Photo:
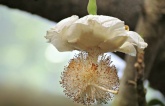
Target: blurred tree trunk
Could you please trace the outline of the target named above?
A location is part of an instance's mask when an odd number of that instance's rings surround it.
[[[149,46],[148,47],[145,51],[145,79],[148,79],[150,82],[151,87],[152,87],[159,90],[165,95],[165,81],[163,80],[165,76],[165,46],[165,0],[154,0],[156,1],[150,0],[145,0],[143,5],[142,7],[143,9],[141,13],[141,16],[138,23],[136,30],[140,35],[142,35],[147,42]],[[135,86],[131,86],[128,82],[130,80],[134,80],[136,72],[134,67],[134,63],[137,61],[128,55],[126,60],[127,64],[124,74],[124,76],[121,81],[120,91],[114,103],[115,106],[137,106],[137,99],[138,95],[136,91]]]
[[[146,63],[145,70],[145,79],[148,79],[150,82],[151,87],[152,87],[159,90],[165,95],[165,80],[163,80],[165,76],[165,0],[145,0],[144,7],[143,12],[142,10],[142,15],[137,26],[136,30],[144,37],[147,42],[149,46],[148,47],[145,51],[145,65]]]
[[[120,84],[119,93],[115,98],[114,103],[113,101],[113,106],[138,106],[137,99],[137,93],[135,87],[135,85],[128,82],[131,81],[135,81],[135,72],[134,63],[136,62],[136,58],[135,57],[127,56],[126,59],[127,65],[125,69],[124,73],[123,77],[124,76],[121,80]]]

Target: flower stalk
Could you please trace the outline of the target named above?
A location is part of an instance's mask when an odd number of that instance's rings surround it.
[[[97,15],[97,5],[96,0],[89,0],[87,8],[88,14],[95,15]]]

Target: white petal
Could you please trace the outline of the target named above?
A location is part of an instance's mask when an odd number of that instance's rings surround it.
[[[70,51],[74,50],[75,48],[72,47],[69,43],[65,42],[61,41],[63,40],[58,39],[54,39],[51,43],[56,47],[59,52]]]
[[[45,38],[49,40],[49,43],[51,41],[53,36],[54,36],[56,35],[57,37],[56,33],[65,33],[63,32],[67,29],[65,28],[69,26],[72,24],[77,20],[78,20],[78,16],[74,15],[70,17],[64,19],[58,23],[57,23],[55,27],[50,29],[51,30],[48,30],[46,35]],[[64,36],[66,35],[61,35]],[[55,35],[54,34],[55,32]]]
[[[67,18],[66,18],[62,20],[58,23],[57,24],[54,29],[56,29],[56,31],[60,31],[63,30],[64,27],[67,27],[71,25],[77,20],[79,19],[79,17],[75,15],[72,16]]]
[[[46,34],[45,38],[50,40],[48,41],[56,47],[58,51],[62,52],[63,51],[70,51],[75,49],[68,43],[63,39],[62,39],[61,35],[57,32],[53,30],[49,30],[48,32],[47,30],[47,36]]]
[[[66,33],[68,42],[76,45],[75,46],[75,47],[81,49],[86,50],[94,47],[98,47],[99,44],[107,40],[107,39],[111,39],[116,37],[117,36],[123,36],[128,35],[125,33],[124,24],[124,23],[118,19],[113,17],[103,16],[90,15],[83,17],[78,20],[68,28],[68,30]],[[118,42],[121,45],[118,41],[114,44],[117,45],[118,45]],[[104,43],[107,47],[106,43],[109,43],[107,42],[105,43]],[[105,24],[105,26],[101,25],[104,24]],[[112,44],[114,43],[111,40]]]
[[[130,42],[134,44],[135,46],[136,44],[138,48],[143,49],[147,47],[148,45],[149,44],[145,43],[141,36],[137,33],[132,31],[128,31],[127,33],[129,37],[128,40],[128,42]]]
[[[100,27],[100,29],[97,25],[96,27],[94,24],[92,29],[90,26],[82,24],[77,23],[73,25],[69,28],[69,29],[67,33],[67,38],[68,42],[74,45],[74,47],[85,50],[91,49],[91,48],[95,47],[106,39],[106,34],[104,37],[104,34],[98,32],[98,34],[96,30],[97,30],[101,32],[104,32],[101,30],[105,30],[103,29]]]
[[[99,45],[100,48],[105,52],[112,51],[116,51],[116,49],[117,49],[127,40],[127,36],[117,36],[117,37],[110,39],[107,40]]]
[[[111,38],[110,37],[112,38],[116,36],[117,35],[119,35],[118,32],[125,32],[125,28],[124,22],[120,20],[117,18],[108,16],[98,15],[88,15],[86,16],[85,16],[81,18],[74,23],[78,23],[83,24],[90,26],[95,32],[100,33],[101,33],[102,36],[107,36],[107,38]],[[126,35],[125,33],[123,34]]]
[[[122,52],[128,54],[132,56],[136,56],[136,50],[134,46],[129,42],[125,42],[117,51]]]
[[[136,45],[138,48],[143,49],[147,47],[147,43],[145,43],[143,39],[135,32],[130,31],[126,31],[125,28],[124,22],[118,19],[118,18],[106,16],[98,15],[88,15],[79,19],[78,16],[73,16],[65,19],[61,21],[53,28],[47,32],[46,38],[60,51],[82,50],[88,51],[89,49],[98,47],[103,51],[101,52],[115,51],[119,51],[132,55],[136,55],[136,51],[133,45]]]
[[[117,20],[121,21],[117,18],[108,16],[100,15],[89,15],[85,16],[81,18],[76,22],[78,23],[87,24],[88,20],[92,20],[96,21],[101,24],[106,23],[104,22]]]
[[[78,16],[75,16],[75,15],[68,18],[64,19],[57,24],[53,29],[52,27],[49,31],[48,30],[46,35],[45,38],[49,40],[49,42],[53,44],[57,49],[57,50],[62,51],[69,51],[73,50],[74,47],[73,47],[68,43],[66,39],[66,35],[65,33],[69,26],[73,24],[77,19],[78,21]]]

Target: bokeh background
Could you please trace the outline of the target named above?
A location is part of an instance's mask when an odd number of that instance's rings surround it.
[[[63,89],[59,83],[60,79],[61,72],[63,71],[64,66],[68,64],[68,62],[78,51],[68,52],[58,52],[56,48],[49,44],[44,37],[46,35],[46,31],[53,27],[56,23],[47,19],[41,17],[27,12],[16,9],[10,8],[0,4],[0,106],[81,106],[81,105],[74,103],[63,94]],[[148,87],[149,83],[148,81],[145,81],[145,87],[147,87],[147,102],[155,98],[156,98],[165,103],[165,99],[160,92]],[[122,74],[126,64],[124,60],[117,56],[111,53],[107,53],[110,55],[113,62],[116,66],[118,70],[118,74],[121,79]],[[134,24],[131,23],[132,27],[130,28],[134,29]],[[106,104],[108,105],[103,106],[110,106],[110,104]],[[55,12],[50,14],[56,14]]]
[[[59,83],[61,74],[64,68],[68,63],[70,59],[74,57],[74,55],[78,53],[78,51],[68,52],[58,52],[56,48],[47,42],[47,40],[43,37],[46,35],[46,31],[55,25],[56,23],[40,17],[40,16],[35,15],[16,9],[11,9],[5,6],[1,5],[0,6],[0,53],[1,51],[0,60],[1,58],[0,65],[0,106],[13,106],[17,105],[21,106],[30,105],[34,106],[37,104],[44,106],[60,106],[65,105],[69,102],[72,105],[76,104],[71,101],[72,100],[67,99],[63,92],[63,89]],[[113,64],[117,64],[117,68],[120,73],[118,73],[121,78],[122,72],[125,66],[124,60],[113,54],[111,54],[111,59],[113,60]]]

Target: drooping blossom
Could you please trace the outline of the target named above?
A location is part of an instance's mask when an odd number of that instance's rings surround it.
[[[64,93],[75,102],[84,104],[85,105],[90,105],[97,102],[100,103],[106,103],[107,101],[112,99],[113,95],[118,93],[119,88],[119,80],[115,66],[111,63],[110,57],[104,55],[105,52],[113,52],[117,51],[125,53],[136,57],[136,50],[134,46],[137,46],[138,49],[143,49],[147,47],[147,42],[146,44],[140,35],[135,32],[129,30],[128,26],[125,26],[124,22],[118,19],[118,18],[100,15],[88,15],[81,18],[75,15],[61,21],[53,28],[48,31],[45,37],[51,43],[56,47],[58,51],[62,52],[76,50],[80,51],[80,53],[70,60],[69,64],[64,68],[64,72],[62,74],[60,83],[64,89]]]
[[[138,33],[132,31],[126,30],[125,26],[123,21],[122,21],[117,18],[108,16],[98,15],[88,15],[81,18],[75,15],[72,16],[61,21],[53,28],[48,31],[47,32],[46,39],[48,39],[50,43],[52,43],[60,52],[67,51],[77,50],[84,51],[88,51],[93,48],[95,48],[99,49],[102,53],[109,52],[113,52],[117,51],[125,53],[134,56],[136,55],[136,50],[134,46],[136,46],[140,49],[143,49],[147,47],[147,45]]]

